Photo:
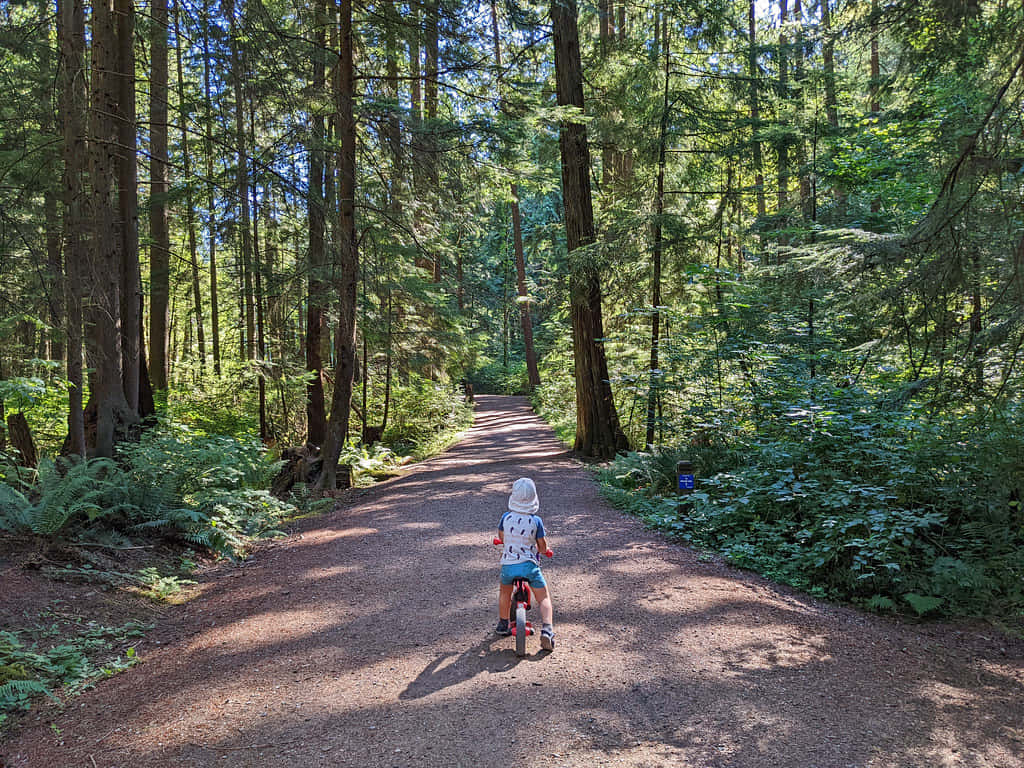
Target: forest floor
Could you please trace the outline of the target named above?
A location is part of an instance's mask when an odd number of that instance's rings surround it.
[[[194,599],[157,617],[157,627],[136,645],[142,663],[70,701],[64,710],[43,706],[0,745],[0,765],[12,768],[182,768],[196,766],[494,767],[535,762],[546,766],[843,767],[1024,766],[1024,643],[983,627],[902,623],[815,600],[663,540],[603,502],[591,473],[571,456],[521,398],[479,397],[475,425],[456,447],[388,482],[348,492],[332,513],[296,522],[289,537],[263,547],[241,567],[224,565],[204,571]],[[555,605],[556,650],[546,654],[532,636],[527,658],[516,658],[511,638],[496,638],[497,552],[490,542],[513,479],[534,477],[555,558],[544,563]]]

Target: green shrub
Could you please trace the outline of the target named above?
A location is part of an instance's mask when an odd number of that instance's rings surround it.
[[[241,553],[249,539],[277,534],[281,521],[300,512],[294,505],[277,499],[266,490],[281,464],[256,441],[204,435],[180,426],[168,425],[146,432],[138,443],[121,444],[117,462],[109,459],[42,461],[35,484],[21,490],[5,483],[0,484],[0,530],[52,536],[102,526],[135,533],[155,531],[233,557]]]
[[[857,602],[876,610],[911,610],[919,614],[974,615],[1024,615],[1024,521],[1019,500],[1024,484],[1024,441],[1020,409],[1008,409],[1000,422],[983,426],[964,421],[932,423],[913,411],[887,411],[845,407],[850,403],[776,403],[773,417],[752,440],[734,439],[735,447],[701,444],[692,448],[630,454],[614,461],[602,476],[614,493],[611,498],[672,535],[722,553],[731,561],[818,594]],[[675,518],[673,496],[675,459],[684,454],[696,463],[700,475],[692,512],[683,522]]]
[[[451,441],[453,437],[472,423],[472,406],[465,403],[462,391],[452,386],[436,383],[414,375],[407,386],[396,387],[393,391],[391,409],[392,415],[382,440],[399,453],[408,453],[420,458],[435,452]]]
[[[472,370],[467,377],[472,384],[476,393],[489,394],[522,395],[530,391],[526,362],[522,360],[511,361],[507,367],[498,360],[487,360],[486,363]]]

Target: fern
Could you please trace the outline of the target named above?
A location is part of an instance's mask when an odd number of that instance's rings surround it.
[[[28,512],[32,509],[32,504],[23,494],[6,484],[0,484],[0,530],[16,532],[30,528]]]
[[[8,708],[4,705],[22,706],[26,708],[30,697],[41,694],[45,694],[56,701],[56,698],[45,684],[37,680],[12,680],[0,686],[0,708]]]

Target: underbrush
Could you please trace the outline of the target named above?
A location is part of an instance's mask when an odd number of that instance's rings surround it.
[[[88,460],[73,458],[43,459],[34,473],[8,471],[0,488],[0,530],[18,534],[34,534],[56,540],[88,541],[113,535],[132,537],[165,537],[232,557],[240,557],[251,539],[276,535],[281,521],[302,511],[294,504],[277,499],[266,490],[279,464],[257,441],[197,434],[180,425],[168,425],[146,432],[138,443],[121,444],[117,460],[100,458]]]
[[[417,376],[411,376],[409,384],[395,388],[392,394],[391,415],[382,442],[397,454],[407,454],[418,460],[437,453],[451,445],[465,429],[472,425],[473,417],[472,405],[465,402],[462,392],[456,388],[439,384]]]
[[[622,456],[601,473],[609,499],[674,537],[721,552],[729,561],[820,596],[851,601],[880,612],[911,612],[918,615],[982,616],[1012,623],[1024,618],[1024,516],[1020,498],[1024,483],[1024,413],[1019,408],[981,426],[964,419],[934,422],[913,411],[880,411],[857,407],[850,399],[824,406],[807,402],[779,405],[758,431],[721,421],[713,431],[701,430],[698,445]],[[690,511],[681,520],[676,516],[675,465],[681,457],[693,461],[699,476]]]
[[[96,682],[134,665],[138,659],[133,644],[150,626],[133,621],[117,627],[105,626],[91,621],[70,629],[57,623],[49,625],[41,624],[29,629],[0,632],[0,730],[13,712],[28,710],[35,699],[43,695],[58,703],[92,686]]]

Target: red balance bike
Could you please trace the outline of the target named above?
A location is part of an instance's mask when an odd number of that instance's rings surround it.
[[[526,613],[532,606],[532,591],[527,580],[522,577],[516,577],[513,581],[513,591],[508,620],[509,626],[515,639],[515,648],[517,656],[526,656],[526,637],[535,633],[534,627],[526,618]],[[554,552],[550,548],[545,551],[545,556],[549,558],[553,557]],[[493,543],[498,546],[502,545],[502,541],[495,536]],[[514,613],[515,621],[511,620]]]

